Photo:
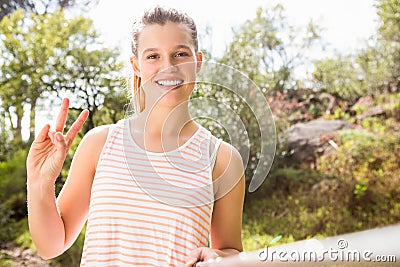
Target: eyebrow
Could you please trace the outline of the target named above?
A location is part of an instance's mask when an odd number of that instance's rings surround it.
[[[173,48],[178,49],[186,49],[191,50],[190,46],[182,44],[176,46]],[[142,55],[146,53],[153,52],[159,50],[156,48],[147,48],[149,49],[145,49],[142,53]]]

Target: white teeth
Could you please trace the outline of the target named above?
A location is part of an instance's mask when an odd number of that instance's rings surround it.
[[[164,86],[177,86],[183,83],[183,80],[160,80],[156,82],[159,83],[157,84]]]

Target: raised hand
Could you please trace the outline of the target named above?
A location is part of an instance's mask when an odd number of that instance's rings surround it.
[[[61,171],[64,162],[68,151],[77,134],[81,129],[89,114],[88,110],[83,110],[66,135],[63,135],[63,131],[67,117],[69,106],[69,98],[63,99],[61,109],[58,115],[54,132],[50,131],[50,125],[48,124],[44,126],[37,137],[32,144],[27,159],[27,178],[31,181],[37,181],[37,179],[43,179],[42,182],[48,182],[53,184]]]

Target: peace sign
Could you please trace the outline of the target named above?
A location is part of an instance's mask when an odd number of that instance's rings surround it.
[[[88,116],[89,112],[88,110],[83,110],[66,135],[63,135],[63,131],[66,122],[69,106],[69,98],[64,98],[62,102],[62,106],[57,118],[55,131],[50,131],[50,125],[46,124],[42,129],[32,144],[27,159],[27,178],[31,181],[40,181],[53,184],[61,171],[64,162],[68,151],[73,141],[78,133],[81,129]]]

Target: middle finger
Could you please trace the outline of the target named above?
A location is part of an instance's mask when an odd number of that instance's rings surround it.
[[[66,123],[68,111],[69,105],[69,100],[68,98],[64,98],[62,101],[62,103],[61,108],[56,121],[56,126],[55,130],[56,132],[60,132],[62,133]]]

